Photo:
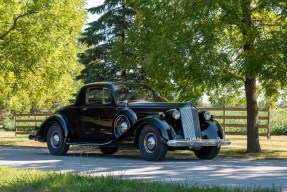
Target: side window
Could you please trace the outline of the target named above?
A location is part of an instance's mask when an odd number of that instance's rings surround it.
[[[103,90],[103,98],[102,103],[105,104],[110,104],[111,102],[111,91],[109,89],[105,88]]]
[[[88,103],[91,104],[110,104],[111,102],[111,91],[109,89],[105,88],[98,88],[94,89],[90,89],[88,95]]]

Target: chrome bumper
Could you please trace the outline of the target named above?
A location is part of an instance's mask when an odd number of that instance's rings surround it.
[[[168,146],[173,147],[189,147],[190,149],[193,148],[207,146],[214,146],[221,147],[223,145],[227,145],[231,144],[231,141],[227,139],[220,139],[219,137],[216,139],[200,139],[178,140],[169,140],[167,143]]]

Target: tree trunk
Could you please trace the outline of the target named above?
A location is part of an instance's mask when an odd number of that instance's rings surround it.
[[[258,111],[256,91],[256,74],[257,72],[253,70],[253,63],[250,62],[250,57],[252,54],[251,52],[254,47],[253,45],[255,41],[255,37],[252,32],[251,1],[247,0],[243,4],[243,17],[241,21],[242,23],[241,28],[242,26],[242,34],[245,41],[243,48],[245,55],[246,59],[245,57],[246,78],[244,82],[245,86],[245,89],[247,108],[247,153],[257,153],[261,151],[259,140],[258,123]]]
[[[41,110],[38,108],[37,107],[35,102],[32,102],[31,108],[30,109],[30,113],[41,113]]]
[[[258,114],[258,110],[256,92],[256,78],[254,77],[252,78],[246,78],[245,82],[245,89],[247,105],[247,153],[257,153],[261,151],[260,143],[259,143]]]

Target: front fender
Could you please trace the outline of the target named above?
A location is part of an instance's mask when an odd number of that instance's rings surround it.
[[[66,119],[64,115],[60,113],[56,113],[46,119],[41,125],[39,129],[36,134],[36,136],[37,140],[42,142],[46,142],[46,137],[48,130],[48,129],[51,124],[56,122],[60,124],[60,125],[63,130],[64,136],[66,140],[70,135],[70,129],[69,125],[65,119]]]
[[[224,131],[220,124],[216,121],[206,121],[202,123],[201,126],[202,139],[217,139],[219,137],[220,139],[224,139]]]
[[[138,141],[141,130],[143,129],[145,125],[153,125],[155,129],[157,129],[159,132],[163,140],[166,142],[169,140],[174,138],[174,134],[173,130],[169,125],[168,123],[163,120],[160,119],[155,117],[148,117],[143,119],[142,119],[136,123],[133,127],[134,133],[134,143],[137,147],[138,145]]]
[[[163,141],[166,142],[171,139],[175,138],[173,129],[164,121],[154,116],[150,116],[152,117],[147,117],[142,119],[138,121],[133,125],[120,137],[113,141],[113,143],[116,143],[127,140],[133,140],[134,145],[137,147],[138,147],[138,142],[140,133],[144,126],[149,125],[153,125],[154,128],[158,130],[160,134]]]

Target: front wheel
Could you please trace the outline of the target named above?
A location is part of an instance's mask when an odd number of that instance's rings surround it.
[[[55,122],[56,123],[51,124],[48,129],[47,138],[47,146],[50,153],[50,154],[55,155],[65,155],[67,152],[69,148],[69,145],[66,145],[65,141],[64,143],[64,138],[62,129],[60,125],[59,124]]]
[[[168,147],[161,139],[161,137],[159,131],[154,127],[150,125],[146,125],[142,130],[139,137],[139,148],[142,155],[145,160],[150,161],[159,161],[163,159],[167,153]]]
[[[211,146],[207,147],[203,147],[199,150],[195,150],[194,153],[199,159],[209,160],[215,158],[218,154],[220,150],[220,147],[214,146]]]
[[[100,151],[104,154],[109,155],[115,154],[118,150],[120,148],[116,147],[99,147]]]

